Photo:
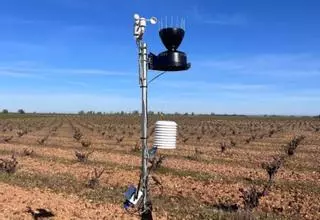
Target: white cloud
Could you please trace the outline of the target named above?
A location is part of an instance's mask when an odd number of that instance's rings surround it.
[[[40,21],[33,20],[29,19],[25,19],[13,16],[3,15],[1,15],[0,18],[0,24],[5,25],[25,25],[34,24],[38,24]]]
[[[19,77],[23,78],[28,77],[36,78],[48,76],[63,75],[93,75],[114,76],[125,76],[130,74],[130,73],[123,71],[117,71],[101,69],[84,69],[86,68],[81,69],[61,68],[52,68],[30,67],[16,67],[0,66],[0,75],[6,76]]]
[[[264,91],[269,89],[273,86],[271,85],[263,84],[259,84],[237,83],[213,83],[205,81],[196,81],[174,80],[176,81],[160,82],[159,81],[158,86],[163,87],[167,87],[177,89],[197,91],[197,90],[204,91],[250,91],[248,92],[257,91]]]
[[[50,74],[52,73],[57,74],[64,74],[81,75],[105,75],[122,76],[129,75],[130,73],[122,71],[118,71],[99,69],[56,69],[52,68],[54,69],[39,69],[35,71],[39,71],[44,72]]]
[[[0,69],[0,76],[6,76],[16,78],[34,78],[41,79],[44,78],[38,75],[24,72],[22,72],[17,71],[2,69]]]
[[[115,94],[105,94],[101,95],[95,94],[83,94],[79,93],[75,94],[69,93],[71,94],[0,94],[0,102],[3,108],[7,108],[11,111],[15,111],[20,108],[22,108],[29,112],[77,112],[81,110],[90,111],[88,110],[101,111],[122,111],[120,110],[128,111],[136,109],[139,109],[140,106],[139,99],[132,98],[124,96],[120,96]]]
[[[207,68],[213,71],[223,71],[231,73],[240,74],[258,75],[287,77],[298,76],[320,76],[320,57],[314,55],[308,54],[262,54],[260,55],[237,57],[233,57],[221,59],[222,58],[213,58],[205,60],[195,62],[195,64],[203,68]]]
[[[300,115],[305,114],[314,115],[319,114],[320,102],[320,90],[306,91],[300,94],[298,93],[291,94],[287,93],[267,93],[263,95],[253,92],[249,93],[244,91],[227,92],[222,94],[218,94],[212,93],[212,96],[202,97],[204,96],[192,97],[184,96],[178,93],[158,97],[150,94],[149,105],[149,110],[169,112],[192,112],[208,113],[213,112],[217,113],[258,114],[295,114]],[[69,93],[64,94],[38,93],[27,94],[23,93],[0,94],[0,101],[2,108],[6,108],[12,111],[22,108],[29,112],[37,111],[38,112],[78,112],[79,110],[110,111],[130,111],[141,108],[139,93],[134,97],[126,95],[119,95],[116,90],[105,94]]]
[[[262,94],[236,92],[232,93],[226,93],[219,95],[215,95],[203,97],[204,96],[192,97],[193,98],[180,96],[176,94],[166,97],[159,97],[153,98],[149,101],[150,109],[154,111],[175,112],[191,112],[208,113],[213,112],[223,114],[223,113],[234,114],[246,114],[250,115],[259,114],[271,114],[294,115],[315,115],[319,114],[320,102],[320,96],[315,95],[311,96],[306,95],[284,94],[278,93]]]
[[[196,21],[207,24],[222,25],[244,25],[248,23],[247,17],[244,15],[239,13],[227,14],[217,13],[213,14],[205,13],[204,11],[200,11],[199,7],[198,6],[194,6],[196,7],[193,7],[192,15]]]
[[[86,87],[88,87],[88,83],[79,81],[66,81],[66,83],[77,86]]]

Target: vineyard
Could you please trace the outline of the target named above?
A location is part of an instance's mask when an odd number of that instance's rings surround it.
[[[179,137],[176,150],[159,150],[157,157],[150,161],[153,171],[150,182],[154,219],[320,219],[320,120],[309,118],[267,118],[200,116],[164,116],[165,120],[177,121]],[[136,214],[123,210],[124,193],[130,184],[137,185],[139,180],[141,160],[140,137],[140,117],[132,115],[84,116],[45,116],[3,117],[0,121],[0,219],[31,219],[36,213],[32,210],[43,208],[51,210],[57,219],[140,219]],[[149,119],[149,146],[153,145],[153,124],[161,118],[153,114]]]

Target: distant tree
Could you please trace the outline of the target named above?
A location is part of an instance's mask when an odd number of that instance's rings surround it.
[[[148,111],[149,116],[150,115],[154,115],[154,111]]]
[[[86,113],[82,110],[77,113],[80,115],[84,115]]]
[[[134,115],[138,115],[139,113],[139,111],[137,110],[135,110],[131,113]]]
[[[19,109],[18,112],[20,114],[25,114],[25,111],[23,109]]]
[[[102,115],[102,112],[98,112],[95,114],[99,115]]]
[[[193,111],[191,114],[193,117],[195,115]]]
[[[4,114],[8,114],[9,113],[7,109],[3,109],[2,112]]]
[[[213,112],[211,112],[211,116],[214,116],[216,114]]]
[[[93,111],[89,111],[88,110],[87,115],[94,115],[96,113]]]
[[[186,116],[188,116],[190,114],[187,112],[183,114]]]

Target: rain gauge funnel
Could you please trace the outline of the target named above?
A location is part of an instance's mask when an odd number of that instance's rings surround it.
[[[165,28],[160,30],[159,34],[162,41],[162,42],[169,51],[176,51],[179,46],[181,43],[184,37],[185,32],[184,31],[183,29],[179,28]]]
[[[184,37],[185,31],[181,28],[175,28],[169,27],[171,28],[164,28],[159,31],[159,34],[162,42],[168,50],[161,53],[157,56],[151,53],[149,55],[149,69],[163,71],[180,71],[189,69],[191,65],[190,63],[187,63],[187,57],[185,53],[177,50],[182,41]]]
[[[170,121],[157,121],[155,125],[155,129],[154,146],[158,148],[159,149],[175,149],[176,147],[177,127],[177,126],[176,122]]]

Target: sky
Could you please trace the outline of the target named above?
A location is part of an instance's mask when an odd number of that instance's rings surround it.
[[[133,36],[133,14],[137,13],[146,18],[156,16],[162,25],[176,25],[182,19],[186,20],[185,37],[179,49],[187,53],[188,59],[192,66],[190,70],[165,74],[150,84],[148,95],[149,110],[167,112],[185,112],[227,114],[268,114],[319,115],[320,108],[320,0],[245,0],[241,1],[235,0],[175,0],[150,1],[126,0],[0,0],[0,109],[8,109],[13,112],[21,108],[28,112],[63,112],[94,111],[111,112],[141,110],[141,94],[138,82],[137,48]],[[150,52],[157,54],[165,50],[158,35],[160,24],[150,25],[147,28],[144,38]],[[149,80],[160,72],[148,71]]]

